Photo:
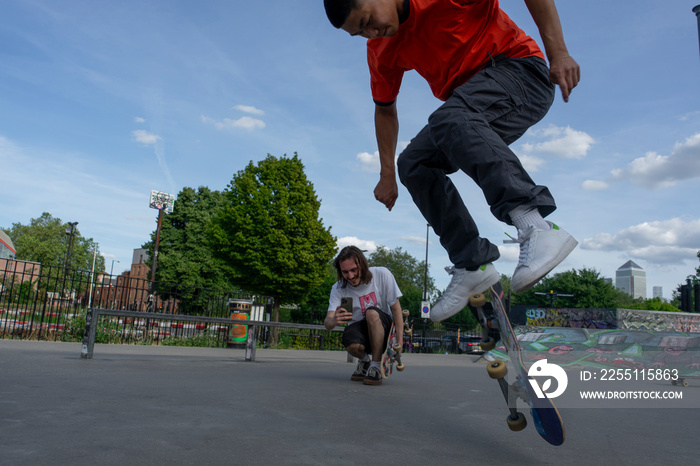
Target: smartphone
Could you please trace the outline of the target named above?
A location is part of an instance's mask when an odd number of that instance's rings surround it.
[[[342,297],[341,300],[341,307],[345,309],[347,311],[352,314],[353,312],[353,301],[352,297]]]

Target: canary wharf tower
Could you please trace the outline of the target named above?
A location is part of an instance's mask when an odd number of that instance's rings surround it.
[[[638,265],[634,262],[630,260],[616,270],[616,275],[615,286],[634,298],[639,298],[646,299],[646,272]]]

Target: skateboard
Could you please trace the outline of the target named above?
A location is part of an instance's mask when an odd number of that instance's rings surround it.
[[[522,359],[521,349],[506,312],[503,301],[504,293],[499,282],[490,287],[492,300],[488,302],[483,294],[477,294],[470,297],[469,306],[476,314],[482,328],[484,338],[481,344],[483,351],[489,351],[494,348],[499,336],[502,341],[515,370],[515,380],[511,385],[506,381],[507,367],[505,361],[493,361],[486,367],[490,377],[497,380],[510,411],[506,421],[512,431],[522,431],[527,425],[527,421],[523,414],[517,411],[517,402],[519,398],[529,405],[531,414],[538,433],[549,443],[556,446],[561,445],[565,439],[565,429],[560,414],[555,406],[540,387],[539,393],[543,398],[538,397],[535,391],[533,383],[539,386],[539,382],[534,378],[529,376]]]
[[[680,385],[684,387],[688,387],[689,385],[688,379],[700,379],[700,376],[679,376],[676,380],[672,380],[671,383],[674,387]]]
[[[396,329],[393,322],[386,343],[386,348],[381,359],[381,370],[382,378],[386,379],[390,377],[393,371],[394,362],[396,364],[396,369],[399,371],[403,371],[405,367],[401,360],[401,349],[397,344],[396,333]]]

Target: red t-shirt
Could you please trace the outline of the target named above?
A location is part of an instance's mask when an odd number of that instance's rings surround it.
[[[428,81],[434,95],[443,101],[450,97],[455,88],[465,83],[490,60],[489,54],[493,57],[504,55],[511,58],[520,58],[534,56],[545,58],[536,42],[522,31],[500,8],[497,0],[410,0],[410,13],[408,19],[400,25],[398,32],[392,37],[367,40],[368,60],[370,70],[372,95],[376,103],[391,104],[398,94],[404,72],[414,69]]]

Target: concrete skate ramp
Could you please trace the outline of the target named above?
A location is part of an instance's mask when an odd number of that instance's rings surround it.
[[[663,368],[677,371],[680,376],[700,376],[700,314],[616,309],[524,309],[514,310],[511,317],[522,348],[525,362],[533,362],[544,358],[561,366],[606,367],[637,369]],[[504,348],[497,348],[488,356],[501,359],[506,359]]]

